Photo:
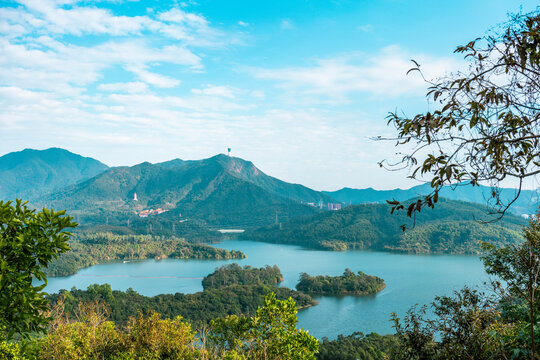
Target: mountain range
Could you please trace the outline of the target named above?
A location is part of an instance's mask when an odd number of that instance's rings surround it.
[[[405,190],[343,189],[332,192],[316,191],[299,184],[287,183],[264,173],[249,161],[221,154],[207,159],[197,160],[174,159],[169,161],[153,164],[146,162],[133,166],[110,167],[94,159],[81,156],[62,149],[52,148],[45,150],[25,150],[0,156],[0,199],[9,200],[19,197],[30,200],[31,204],[37,207],[43,206],[66,209],[82,223],[94,224],[123,225],[136,222],[143,228],[140,215],[148,215],[152,220],[161,219],[171,226],[179,221],[192,221],[215,228],[228,227],[252,228],[287,222],[301,216],[314,215],[322,211],[312,204],[338,203],[349,204],[382,203],[390,199],[404,201],[429,192],[429,185],[425,184]],[[465,184],[454,191],[450,188],[444,188],[440,195],[449,199],[470,201],[485,204],[491,190],[489,187],[474,187]],[[523,191],[521,196],[511,210],[518,214],[532,214],[539,202],[535,191]],[[508,198],[514,193],[515,189],[502,189],[501,195]]]
[[[405,201],[417,197],[429,194],[432,190],[429,184],[427,183],[412,187],[408,189],[376,190],[372,188],[362,189],[343,188],[336,191],[323,191],[323,193],[342,203],[349,204],[380,203],[386,203],[386,200],[392,200]],[[441,189],[439,196],[447,199],[464,201],[487,205],[496,208],[492,194],[492,188],[487,186],[473,186],[467,183],[464,183],[454,187],[450,186],[446,186]],[[515,214],[519,215],[536,213],[540,204],[540,191],[538,190],[522,190],[517,200],[510,206],[509,210]],[[509,188],[500,188],[499,197],[503,204],[508,204],[513,200],[517,193],[517,189]]]
[[[123,166],[110,168],[91,178],[34,199],[33,203],[38,206],[50,206],[69,210],[75,214],[106,214],[107,220],[125,222],[129,214],[139,213],[145,209],[159,209],[163,212],[160,216],[165,219],[195,219],[203,221],[208,225],[217,227],[230,226],[252,227],[274,223],[277,219],[283,221],[297,216],[315,213],[317,209],[302,203],[330,202],[335,200],[324,194],[298,184],[290,184],[265,174],[248,161],[223,155],[217,155],[211,158],[194,161],[184,161],[180,159],[154,164],[146,162],[130,167]]]

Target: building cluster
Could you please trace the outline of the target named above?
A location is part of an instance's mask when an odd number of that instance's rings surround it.
[[[154,215],[158,215],[168,211],[161,208],[156,208],[158,209],[149,209],[143,210],[139,212],[138,216],[142,218],[146,218],[146,217]]]
[[[310,202],[304,203],[310,206],[316,207],[320,209],[334,210],[338,210],[342,209],[342,204],[340,203],[325,203],[321,201],[320,201],[316,203],[312,202]]]
[[[340,203],[327,203],[327,209],[330,210],[340,210],[342,208],[342,204]]]

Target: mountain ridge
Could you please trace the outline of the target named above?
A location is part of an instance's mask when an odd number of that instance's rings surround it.
[[[432,189],[428,183],[405,189],[377,190],[372,188],[360,189],[345,187],[335,191],[322,191],[327,195],[345,204],[384,203],[388,200],[393,200],[404,201],[430,193]],[[455,187],[446,186],[439,192],[439,196],[452,200],[459,200],[488,205],[491,198],[491,188],[483,185],[477,186],[473,186],[469,184],[461,184]],[[537,209],[540,204],[540,189],[535,190],[521,190],[520,196],[516,201],[509,209],[513,213],[519,215],[536,213]],[[517,192],[517,189],[509,188],[501,188],[500,193],[501,199],[507,203],[511,201]]]
[[[13,200],[17,197],[23,197],[28,200],[40,195],[86,180],[110,168],[96,159],[79,155],[64,149],[54,147],[43,150],[27,149],[6,154],[0,157],[0,198],[6,200]]]
[[[280,217],[286,219],[299,215],[304,215],[316,212],[315,208],[301,204],[300,197],[305,202],[333,199],[300,185],[286,183],[265,174],[254,166],[251,162],[222,155],[218,155],[207,159],[187,161],[176,159],[163,163],[153,164],[146,162],[129,167],[113,167],[95,177],[40,198],[41,204],[74,210],[105,212],[121,211],[133,214],[146,208],[161,208],[168,211],[161,216],[167,218],[182,216],[194,217],[214,226],[229,225],[256,226],[273,222],[276,214]],[[249,217],[256,219],[250,224]]]

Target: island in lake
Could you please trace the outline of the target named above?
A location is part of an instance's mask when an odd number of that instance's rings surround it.
[[[366,274],[360,271],[356,274],[347,268],[341,276],[334,277],[321,275],[313,277],[303,272],[300,277],[300,282],[296,285],[296,289],[301,292],[311,295],[325,295],[329,296],[336,295],[352,295],[359,296],[377,293],[385,288],[385,284],[383,279],[378,277]]]

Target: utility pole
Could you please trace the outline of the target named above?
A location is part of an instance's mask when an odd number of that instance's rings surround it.
[[[275,225],[278,225],[278,214],[276,211],[275,220]]]

